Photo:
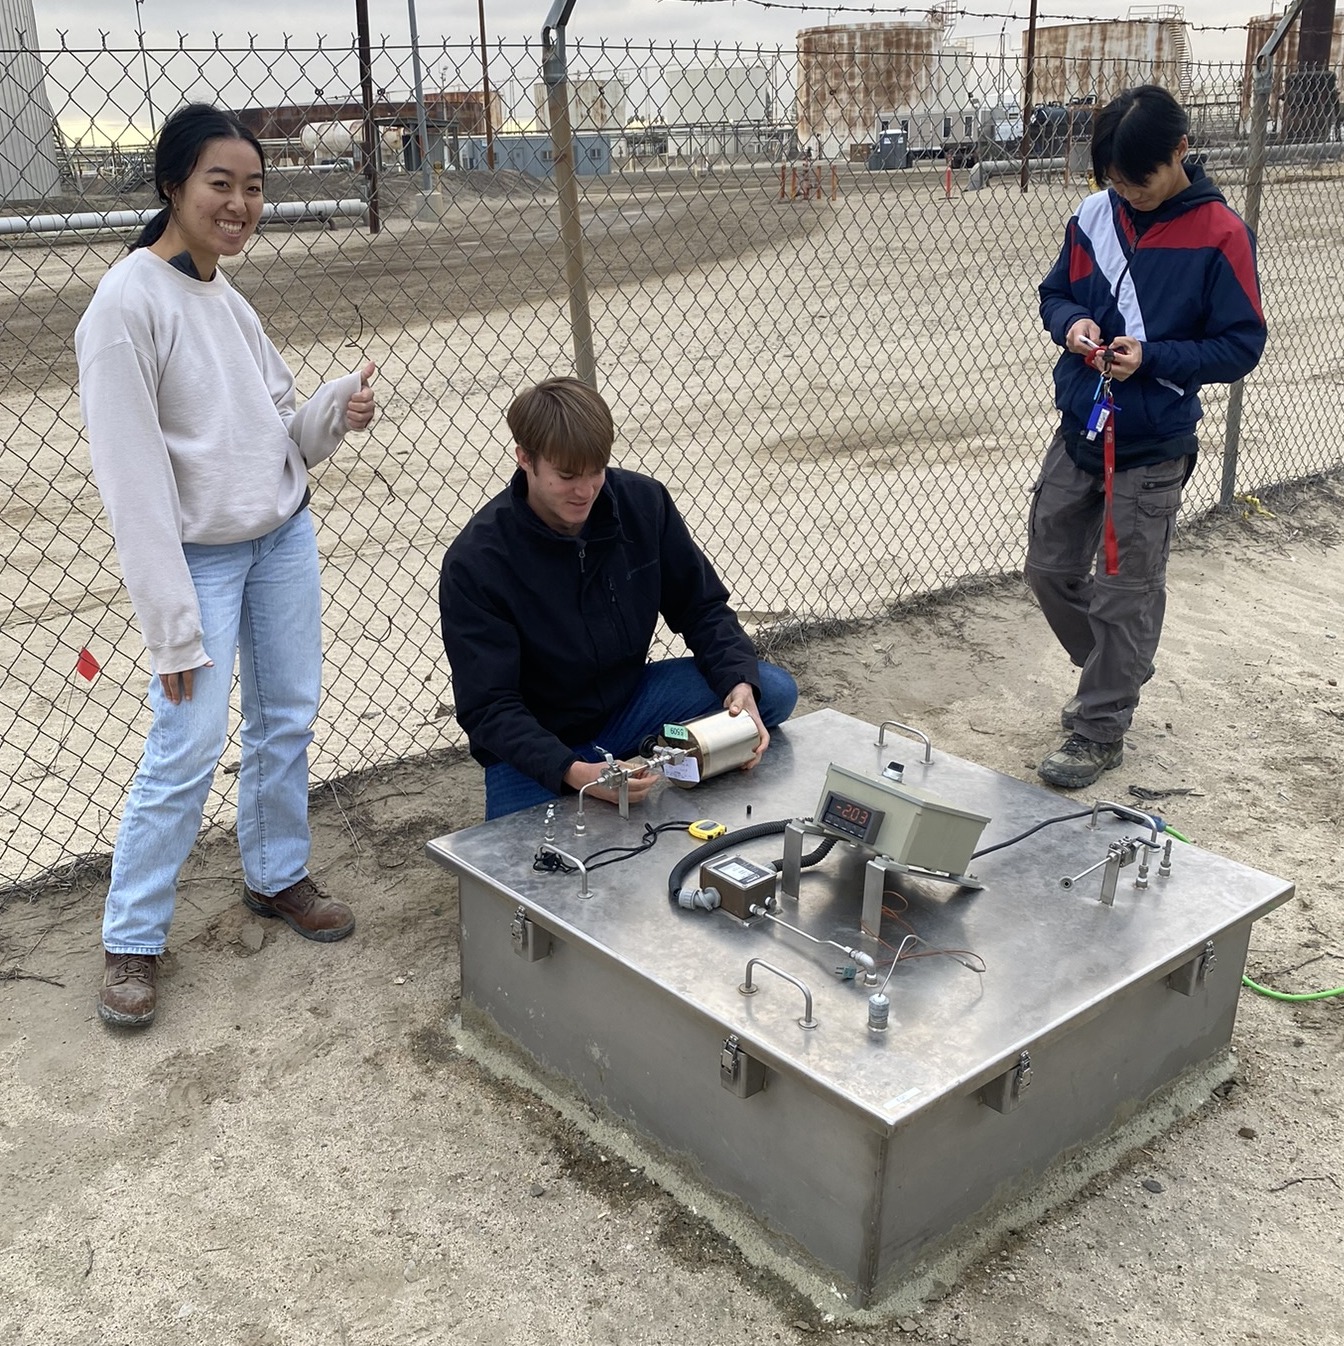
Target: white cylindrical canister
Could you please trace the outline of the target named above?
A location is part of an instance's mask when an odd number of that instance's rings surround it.
[[[667,746],[687,748],[688,756],[695,761],[700,781],[742,766],[751,759],[759,743],[759,731],[750,716],[744,712],[734,715],[725,710],[681,725],[666,724],[659,740]],[[682,788],[689,788],[699,782],[668,772],[669,779]]]

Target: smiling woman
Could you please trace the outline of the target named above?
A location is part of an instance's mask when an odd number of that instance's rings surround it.
[[[325,385],[298,409],[293,378],[250,307],[218,269],[219,258],[239,254],[255,231],[262,212],[264,165],[260,144],[234,117],[209,105],[190,104],[164,124],[155,153],[155,187],[165,206],[102,281],[75,334],[81,402],[95,478],[114,532],[118,559],[152,660],[150,730],[118,831],[104,916],[105,973],[97,1010],[107,1024],[143,1028],[156,1014],[158,960],[166,948],[178,875],[199,830],[204,802],[226,740],[234,666],[240,661],[243,721],[238,833],[244,872],[243,902],[258,915],[280,918],[304,938],[326,942],[351,934],[355,919],[348,905],[323,895],[308,876],[307,753],[320,690],[320,581],[307,482],[307,470],[333,453],[347,429],[364,430],[373,419],[372,364]]]
[[[185,251],[189,254],[199,279],[212,279],[219,257],[237,255],[255,231],[262,210],[264,173],[259,150],[244,138],[221,138],[207,142],[194,169],[182,184],[171,189],[168,221],[161,237],[149,249],[169,262]]]

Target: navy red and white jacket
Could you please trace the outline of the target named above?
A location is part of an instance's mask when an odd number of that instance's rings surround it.
[[[1266,341],[1253,234],[1198,165],[1186,163],[1190,186],[1151,212],[1136,212],[1112,189],[1087,196],[1069,223],[1060,256],[1039,286],[1041,318],[1056,344],[1063,346],[1070,327],[1081,318],[1092,318],[1101,329],[1103,344],[1125,334],[1143,342],[1143,364],[1127,381],[1114,383],[1116,466],[1124,470],[1194,453],[1194,430],[1203,413],[1198,394],[1204,383],[1233,383],[1257,366]],[[1064,350],[1054,367],[1055,399],[1071,458],[1083,470],[1102,473],[1102,439],[1089,441],[1082,435],[1094,402],[1099,375],[1080,356]]]

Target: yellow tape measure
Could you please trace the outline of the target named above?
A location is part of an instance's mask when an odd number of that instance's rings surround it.
[[[718,838],[726,834],[727,829],[725,825],[716,821],[705,819],[692,822],[688,828],[689,834],[694,838],[704,841]]]

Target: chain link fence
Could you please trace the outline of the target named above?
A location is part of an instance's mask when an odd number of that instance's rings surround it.
[[[1252,99],[1249,69],[1143,58],[1035,61],[1036,100],[1025,117],[1023,61],[944,48],[913,24],[802,33],[797,51],[571,43],[567,58],[586,285],[598,380],[616,415],[618,462],[665,479],[759,639],[776,643],[818,621],[868,619],[913,596],[1020,566],[1027,492],[1053,423],[1050,344],[1039,324],[1035,286],[1055,257],[1069,215],[1089,189],[1087,143],[1094,106],[1130,83],[1166,82],[1191,109],[1195,144],[1234,207],[1245,207]],[[361,98],[361,61],[352,46],[229,47],[183,39],[168,52],[112,42],[41,49],[10,33],[0,48],[0,94],[8,110],[0,153],[0,313],[3,317],[0,585],[0,887],[32,886],[54,867],[109,848],[145,729],[147,664],[88,467],[78,408],[72,332],[95,286],[136,230],[122,213],[152,210],[152,130],[184,99],[210,99],[243,115],[268,147],[267,198],[279,208],[230,272],[294,371],[302,394],[369,357],[379,364],[380,420],[315,474],[313,497],[325,583],[325,693],[312,762],[315,783],[461,744],[436,619],[438,561],[459,527],[506,482],[513,462],[503,412],[517,389],[575,366],[552,150],[537,44],[377,46],[368,59],[372,101]],[[1272,336],[1228,441],[1227,389],[1210,389],[1189,515],[1216,505],[1231,447],[1239,493],[1337,468],[1344,452],[1335,429],[1344,365],[1334,340],[1344,262],[1344,193],[1337,119],[1287,143],[1271,98],[1260,220],[1260,266]],[[230,823],[234,743],[209,804],[209,821]]]

